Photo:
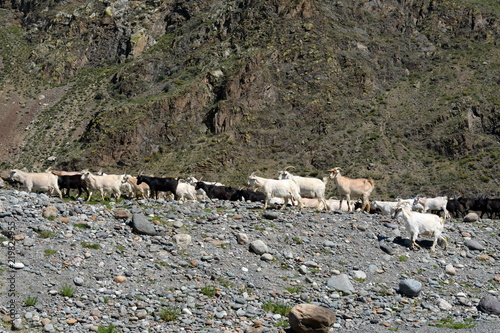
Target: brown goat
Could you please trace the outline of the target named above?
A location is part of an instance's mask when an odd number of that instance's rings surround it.
[[[340,174],[340,169],[341,168],[337,167],[330,170],[330,179],[332,179],[336,182],[340,198],[340,206],[342,205],[342,201],[344,196],[346,197],[349,212],[351,209],[350,204],[351,196],[356,197],[362,197],[362,211],[366,210],[368,213],[370,210],[370,206],[369,197],[374,188],[374,181],[371,179],[353,179],[345,177]]]

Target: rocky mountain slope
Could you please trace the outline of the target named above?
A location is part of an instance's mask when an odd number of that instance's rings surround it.
[[[377,184],[375,196],[382,198],[412,195],[497,194],[499,181],[500,124],[498,90],[500,5],[490,1],[441,0],[275,1],[256,0],[162,1],[23,1],[0,1],[0,102],[0,144],[1,168],[24,167],[33,172],[51,167],[68,169],[103,168],[108,172],[145,172],[160,175],[180,176],[192,174],[242,187],[249,173],[258,170],[267,177],[276,177],[276,170],[290,163],[300,175],[323,177],[328,169],[340,165],[349,177],[373,177]]]
[[[336,312],[333,332],[457,332],[493,332],[500,324],[499,220],[481,219],[472,223],[454,219],[446,221],[444,235],[449,242],[447,250],[438,247],[434,253],[429,252],[431,241],[424,235],[417,241],[423,248],[417,251],[410,250],[407,230],[399,222],[384,216],[363,213],[321,212],[306,209],[262,210],[262,204],[222,201],[180,203],[162,200],[122,200],[118,202],[86,203],[81,200],[67,200],[14,190],[0,190],[0,228],[1,232],[0,289],[1,332],[11,332],[12,327],[20,332],[244,332],[291,332],[286,313],[295,305],[306,303],[315,304]]]

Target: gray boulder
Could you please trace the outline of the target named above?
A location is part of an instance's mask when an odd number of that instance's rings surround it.
[[[419,281],[412,279],[407,279],[399,282],[399,293],[406,296],[411,297],[417,297],[422,289],[422,285]]]
[[[353,293],[356,291],[355,290],[352,284],[349,279],[348,275],[344,274],[339,274],[341,275],[333,276],[328,280],[327,285],[330,288],[334,290],[343,292],[343,293],[348,295]]]
[[[266,244],[262,241],[260,240],[256,240],[250,243],[250,250],[255,253],[259,255],[261,255],[268,252],[268,248]]]
[[[132,219],[130,223],[130,227],[131,227],[133,232],[137,234],[146,235],[157,235],[157,233],[153,223],[149,222],[148,218],[145,215],[137,213],[132,215]]]
[[[499,315],[500,315],[500,301],[495,297],[491,295],[487,295],[482,298],[481,299],[477,307],[479,311],[490,314]]]

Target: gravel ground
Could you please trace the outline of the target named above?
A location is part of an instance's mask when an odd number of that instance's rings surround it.
[[[299,303],[313,303],[334,310],[337,318],[331,331],[382,332],[449,332],[468,325],[460,332],[492,332],[500,327],[500,317],[479,311],[476,305],[487,295],[498,298],[500,291],[499,249],[500,245],[499,220],[484,219],[471,223],[454,220],[447,220],[444,235],[450,244],[446,251],[438,246],[435,253],[430,253],[431,238],[421,237],[418,242],[424,249],[416,251],[409,250],[408,234],[400,223],[385,216],[360,213],[300,211],[295,208],[262,211],[262,204],[218,201],[181,203],[162,200],[124,200],[117,203],[85,203],[81,200],[62,200],[44,195],[12,190],[0,190],[0,229],[3,234],[0,261],[0,309],[2,317],[0,332],[9,332],[14,328],[24,332],[105,332],[104,328],[116,327],[113,332],[290,332],[285,310]],[[399,292],[399,284],[409,279],[422,285],[418,295],[410,297]],[[138,234],[142,230],[130,226],[146,220],[147,227],[155,226],[156,235]],[[17,268],[9,267],[9,260],[14,261]]]

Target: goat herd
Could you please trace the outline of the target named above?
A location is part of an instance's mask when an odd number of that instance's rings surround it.
[[[3,178],[11,184],[19,184],[29,191],[47,191],[51,194],[57,193],[62,200],[63,195],[69,197],[71,188],[78,190],[77,198],[85,191],[88,202],[94,193],[99,193],[103,201],[106,195],[114,196],[117,200],[123,194],[130,197],[159,199],[160,192],[171,193],[169,198],[181,201],[192,200],[241,200],[264,203],[264,210],[271,204],[279,204],[283,209],[287,204],[296,205],[301,209],[305,207],[323,210],[334,210],[351,211],[356,208],[351,202],[351,198],[361,198],[359,209],[363,211],[382,214],[401,219],[410,234],[411,248],[420,247],[416,242],[418,235],[426,235],[433,236],[434,240],[430,250],[434,252],[437,242],[446,250],[447,242],[441,235],[444,228],[444,219],[452,217],[463,217],[471,211],[481,212],[481,219],[486,213],[489,218],[500,218],[500,198],[491,199],[486,197],[468,198],[461,197],[450,199],[446,197],[403,199],[395,201],[369,201],[369,197],[374,188],[374,181],[370,179],[352,179],[341,175],[338,167],[331,169],[329,178],[335,181],[340,199],[325,199],[325,189],[328,178],[321,180],[316,178],[296,176],[288,171],[290,166],[278,172],[278,179],[270,179],[257,176],[255,171],[248,178],[248,185],[257,190],[238,189],[213,182],[198,181],[194,176],[184,179],[168,177],[151,177],[140,174],[136,177],[128,175],[108,175],[103,173],[93,174],[87,170],[79,172],[57,171],[49,171],[37,173],[30,173],[15,169]]]
[[[166,177],[151,177],[140,174],[136,177],[128,175],[110,175],[102,173],[93,174],[87,170],[79,172],[51,171],[32,173],[15,169],[3,177],[8,182],[21,185],[28,191],[47,191],[51,194],[56,193],[61,197],[69,196],[71,188],[78,190],[77,198],[85,191],[88,202],[94,193],[99,194],[103,201],[107,195],[114,196],[117,200],[122,194],[129,197],[144,198],[150,197],[158,199],[162,192],[170,193],[170,198],[181,201],[192,200],[217,199],[222,200],[264,202],[264,210],[271,204],[280,204],[282,209],[286,204],[297,205],[300,209],[304,207],[322,210],[338,210],[351,211],[357,208],[363,211],[393,215],[398,208],[405,206],[412,211],[429,212],[442,211],[444,218],[465,216],[470,210],[480,212],[482,218],[486,213],[489,218],[500,217],[500,199],[483,197],[471,198],[462,197],[450,199],[446,197],[421,198],[393,201],[369,201],[369,197],[374,188],[374,181],[370,179],[353,179],[342,176],[338,167],[331,169],[329,177],[335,182],[340,200],[325,198],[325,191],[328,178],[320,179],[293,175],[289,170],[291,165],[278,172],[278,179],[270,179],[257,176],[255,171],[248,178],[248,185],[257,190],[240,189],[213,182],[199,181],[192,176],[185,179]],[[361,198],[360,207],[354,207],[350,198]]]

